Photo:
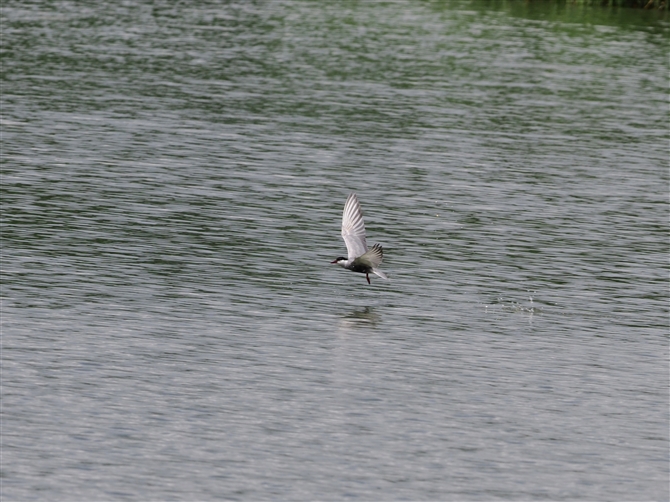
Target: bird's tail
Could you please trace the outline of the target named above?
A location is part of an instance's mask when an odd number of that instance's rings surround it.
[[[380,270],[376,268],[374,268],[373,267],[372,272],[381,278],[385,280],[388,280],[388,276],[383,272]]]

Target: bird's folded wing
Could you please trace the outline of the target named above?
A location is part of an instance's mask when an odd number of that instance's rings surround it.
[[[364,254],[368,251],[366,240],[364,223],[359,202],[355,193],[351,193],[346,202],[343,213],[342,226],[342,236],[347,247],[349,259],[354,259]]]

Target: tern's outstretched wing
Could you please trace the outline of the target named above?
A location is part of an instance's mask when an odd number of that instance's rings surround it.
[[[342,225],[342,236],[347,247],[349,260],[355,259],[367,252],[368,248],[366,242],[365,229],[359,201],[355,193],[351,193],[346,202],[344,207]]]
[[[383,250],[381,244],[375,244],[371,249],[357,259],[356,262],[361,264],[372,268],[374,273],[380,272],[377,269],[382,262],[383,258]],[[379,276],[383,278],[383,274]]]

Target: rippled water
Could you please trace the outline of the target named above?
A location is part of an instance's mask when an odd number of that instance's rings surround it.
[[[668,500],[668,227],[667,16],[659,12],[561,7],[546,4],[294,2],[221,4],[202,2],[109,5],[61,2],[29,6],[13,1],[3,6],[3,119],[2,500],[298,500],[335,499],[384,500]],[[338,234],[342,207],[351,190],[360,194],[370,243],[382,243],[390,282],[365,278],[328,264],[346,250]]]

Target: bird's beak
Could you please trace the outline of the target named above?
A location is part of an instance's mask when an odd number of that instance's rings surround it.
[[[329,263],[333,264],[336,264],[337,262],[337,260],[335,260]]]

